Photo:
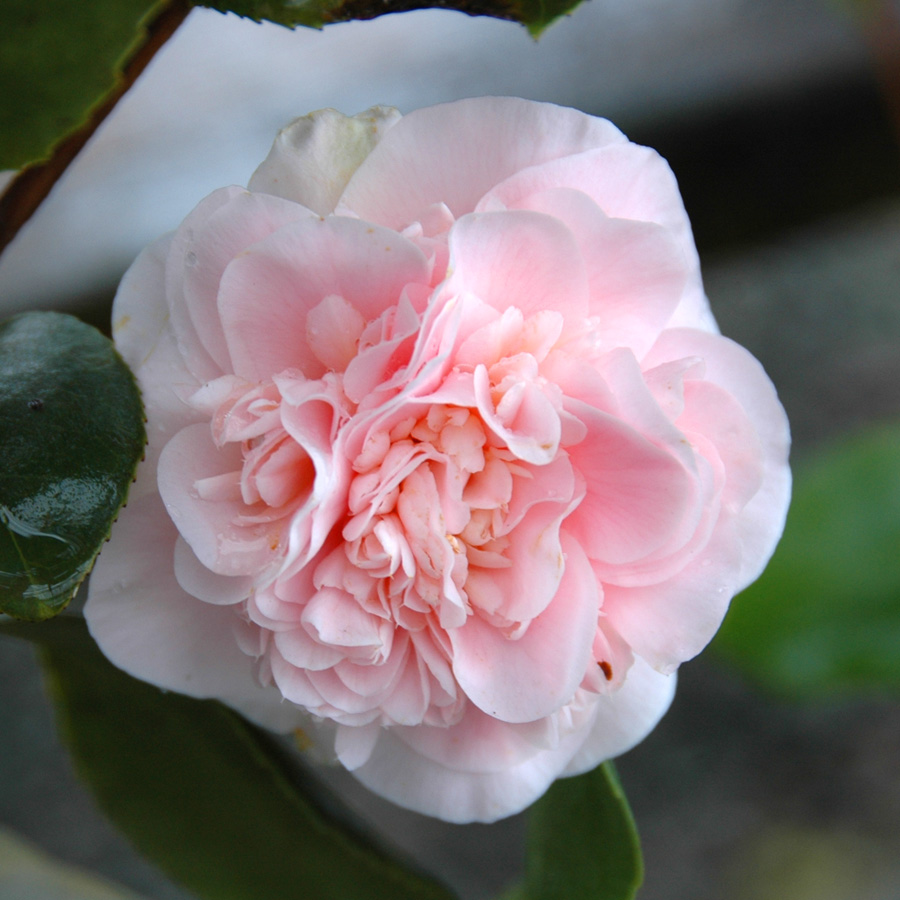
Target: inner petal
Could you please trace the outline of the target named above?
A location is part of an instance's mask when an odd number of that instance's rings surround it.
[[[306,335],[309,346],[315,356],[330,370],[339,372],[344,371],[357,352],[358,342],[366,324],[365,320],[356,308],[344,298],[336,294],[329,294],[308,313],[306,323]]]

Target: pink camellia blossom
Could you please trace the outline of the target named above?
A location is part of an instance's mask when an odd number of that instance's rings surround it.
[[[92,633],[111,660],[138,677],[193,696],[219,698],[265,726],[308,729],[369,788],[404,806],[451,821],[496,820],[530,804],[558,777],[583,772],[631,747],[651,730],[671,702],[675,669],[710,641],[733,595],[760,574],[781,532],[789,496],[788,425],[771,383],[750,354],[719,334],[703,293],[697,256],[674,177],[657,153],[630,143],[611,123],[569,109],[514,99],[484,98],[424,109],[404,117],[379,107],[351,119],[326,109],[288,125],[246,189],[227,187],[206,198],[174,233],[146,249],[123,279],[114,308],[115,342],[140,379],[149,418],[148,457],[93,577],[86,613]]]

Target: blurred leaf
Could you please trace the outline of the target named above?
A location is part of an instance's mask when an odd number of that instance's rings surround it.
[[[0,588],[0,612],[34,621],[49,618],[64,609],[90,568],[126,496],[145,443],[141,399],[132,375],[109,341],[95,329],[70,316],[54,313],[28,313],[0,322]]]
[[[0,4],[0,139],[0,168],[18,168],[30,162],[46,158],[55,143],[86,121],[91,108],[114,88],[122,62],[142,40],[141,23],[154,9],[165,4],[149,0],[3,0]]]
[[[8,830],[0,827],[0,896],[9,900],[142,900],[139,895],[125,888],[71,866],[59,862],[16,836]]]
[[[112,109],[191,10],[190,0],[80,0],[76,4],[61,0],[2,0],[0,7],[0,161],[0,169],[26,166],[0,191],[0,253],[12,241]]]
[[[59,724],[81,775],[94,792],[100,806],[145,856],[204,900],[453,900],[448,890],[399,862],[370,838],[335,797],[303,770],[274,740],[219,703],[167,693],[127,675],[108,662],[91,639],[82,620],[64,616],[42,625],[0,624],[0,631],[29,639],[40,645]]]
[[[900,438],[900,423],[877,428],[836,444],[795,467],[795,490],[784,536],[763,577],[735,599],[713,648],[741,666],[750,677],[783,694],[809,696],[872,686],[900,689]]]
[[[559,779],[530,810],[525,881],[505,894],[505,900],[628,900],[634,898],[643,878],[643,866],[639,839],[631,812],[612,763],[608,762],[578,777]]]
[[[203,0],[202,4],[225,12],[231,12],[259,21],[264,19],[291,27],[299,25],[320,28],[327,24],[355,19],[371,19],[381,15],[434,7],[454,10],[475,16],[487,16],[516,21],[525,25],[534,36],[538,36],[553,21],[575,9],[581,0]]]

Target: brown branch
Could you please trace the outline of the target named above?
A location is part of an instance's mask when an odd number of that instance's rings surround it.
[[[92,109],[86,122],[56,145],[47,161],[27,166],[14,178],[0,198],[0,254],[4,250],[50,192],[54,185],[122,97],[136,80],[156,53],[184,20],[193,7],[188,0],[170,0],[145,27],[145,38],[124,64],[114,87],[97,106]]]

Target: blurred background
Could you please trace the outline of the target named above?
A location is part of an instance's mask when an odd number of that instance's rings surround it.
[[[116,281],[142,246],[176,225],[205,194],[226,183],[245,184],[279,127],[295,116],[329,105],[351,114],[378,102],[408,110],[469,95],[510,94],[569,105],[614,120],[634,141],[656,147],[672,163],[693,222],[711,304],[724,332],[749,348],[771,373],[792,422],[801,479],[829,443],[900,417],[900,6],[889,3],[868,23],[834,0],[592,0],[534,42],[520,25],[431,10],[297,33],[196,9],[122,102],[0,261],[0,317],[27,309],[63,309],[105,328]],[[900,593],[887,597],[879,647],[883,677],[823,678],[800,690],[790,679],[793,662],[809,651],[798,625],[795,645],[777,636],[779,607],[817,609],[798,575],[791,590],[762,597],[752,633],[762,648],[755,655],[728,633],[698,660],[683,666],[674,707],[651,737],[617,764],[642,836],[647,876],[639,900],[889,900],[900,897],[900,716],[896,660],[900,655]],[[97,873],[148,899],[186,900],[188,896],[135,854],[95,809],[58,742],[33,649],[5,636],[0,644],[0,827],[0,863],[27,859],[11,840],[25,839],[62,862]],[[471,900],[493,897],[521,867],[524,816],[490,826],[451,827],[396,810],[331,771],[350,802]],[[879,431],[879,458],[897,460],[893,475],[862,468],[862,480],[877,500],[862,518],[882,537],[898,534],[900,443],[890,448],[897,431]],[[839,512],[848,499],[829,471],[800,484],[811,510],[818,495]],[[785,659],[770,666],[787,677],[767,677],[766,630]],[[734,616],[761,594],[737,598]],[[25,900],[25,894],[2,893],[1,900]]]

